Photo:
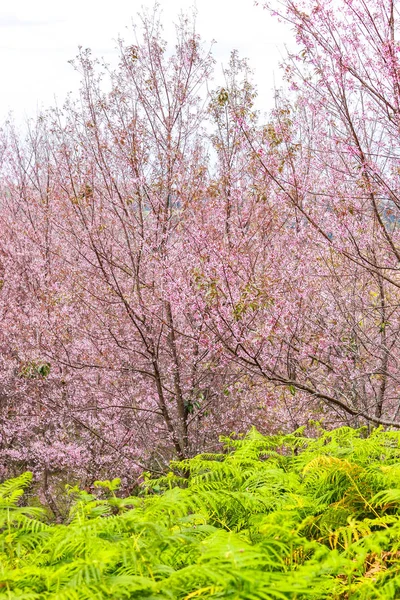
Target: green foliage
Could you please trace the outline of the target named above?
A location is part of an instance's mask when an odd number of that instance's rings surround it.
[[[46,362],[29,361],[22,364],[20,368],[19,376],[26,379],[45,379],[49,376],[51,368],[50,363]]]
[[[331,432],[321,431],[317,438],[307,438],[302,429],[290,435],[264,437],[255,430],[240,439],[225,438],[225,453],[200,455],[190,460],[172,463],[170,473],[153,481],[146,473],[139,496],[118,498],[119,479],[94,483],[100,497],[73,486],[68,491],[75,499],[66,524],[47,524],[43,509],[21,506],[23,490],[31,482],[31,473],[0,484],[0,598],[77,600],[84,599],[230,599],[235,600],[324,599],[394,599],[400,597],[400,433],[376,429],[368,438],[364,429],[356,430],[344,427]]]

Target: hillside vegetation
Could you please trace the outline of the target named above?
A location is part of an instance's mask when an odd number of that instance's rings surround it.
[[[43,508],[23,505],[23,492],[33,478],[29,472],[0,485],[1,553],[0,598],[76,600],[130,598],[169,599],[225,598],[249,600],[322,598],[363,599],[398,598],[400,593],[400,433],[377,429],[368,437],[365,429],[340,428],[330,432],[321,432],[317,438],[306,438],[302,429],[290,435],[264,437],[254,429],[242,439],[224,439],[225,451],[220,454],[203,455],[178,463],[173,463],[167,476],[156,481],[145,476],[137,496],[122,498],[117,496],[118,480],[97,483],[93,494],[73,488],[66,491],[75,499],[65,524],[52,524]]]

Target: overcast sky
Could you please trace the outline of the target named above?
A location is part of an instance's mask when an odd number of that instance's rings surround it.
[[[0,118],[2,122],[11,109],[18,121],[27,116],[34,116],[40,108],[54,104],[54,97],[61,104],[67,93],[78,89],[79,79],[68,61],[76,55],[78,46],[90,47],[94,54],[112,63],[116,55],[116,39],[120,36],[129,41],[131,34],[131,23],[137,21],[137,14],[143,6],[153,6],[153,0],[71,0],[67,1],[43,0],[0,0]],[[254,0],[197,0],[195,4],[198,11],[198,31],[206,41],[217,40],[213,51],[219,66],[227,62],[231,49],[238,49],[241,56],[249,58],[259,89],[259,107],[268,109],[271,105],[272,91],[274,80],[279,83],[280,75],[278,65],[285,50],[284,46],[292,40],[291,31],[259,7],[254,7]],[[161,0],[166,39],[173,40],[173,22],[181,9],[186,10],[193,6],[193,0]]]

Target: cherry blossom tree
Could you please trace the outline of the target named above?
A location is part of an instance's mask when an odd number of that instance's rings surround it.
[[[6,269],[2,297],[8,321],[5,343],[9,350],[4,378],[12,414],[2,439],[5,468],[32,467],[46,479],[50,475],[77,476],[86,483],[115,472],[131,481],[145,467],[160,473],[171,456],[186,457],[200,450],[214,447],[221,430],[246,429],[252,420],[237,400],[243,392],[243,369],[226,359],[218,346],[206,342],[205,317],[194,298],[199,292],[188,231],[200,227],[199,217],[210,188],[209,163],[209,101],[207,86],[215,62],[195,31],[193,22],[183,16],[178,25],[175,52],[169,53],[161,35],[161,24],[157,13],[145,16],[133,46],[120,42],[120,68],[107,71],[83,49],[73,64],[83,77],[79,100],[68,100],[62,109],[53,109],[30,125],[24,140],[10,124],[4,130],[2,226]],[[103,80],[107,75],[109,91],[104,91]]]
[[[292,94],[277,98],[277,107],[263,133],[256,136],[236,117],[264,180],[267,209],[278,215],[268,233],[273,237],[274,226],[280,229],[275,239],[263,244],[259,218],[255,220],[254,242],[250,251],[232,253],[234,265],[229,276],[223,261],[218,261],[218,300],[210,314],[210,325],[232,357],[265,379],[286,390],[293,409],[300,403],[303,422],[310,416],[304,409],[304,402],[318,411],[327,406],[352,423],[368,422],[399,426],[399,399],[398,361],[399,311],[398,250],[399,246],[398,159],[398,30],[396,6],[391,0],[370,2],[344,0],[340,3],[282,2],[274,12],[294,26],[299,51],[289,57],[284,69]],[[254,260],[256,242],[266,252],[259,265]],[[245,296],[244,309],[238,318],[238,307]],[[252,267],[245,269],[243,255]]]

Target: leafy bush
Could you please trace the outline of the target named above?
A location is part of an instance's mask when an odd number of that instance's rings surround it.
[[[21,495],[31,479],[29,472],[0,485],[0,598],[76,600],[87,599],[179,599],[218,598],[252,600],[323,598],[358,599],[398,598],[400,594],[400,433],[377,429],[367,438],[364,430],[341,428],[331,432],[322,432],[317,439],[306,438],[301,429],[292,435],[264,437],[255,430],[242,439],[225,439],[226,453],[200,456],[171,465],[171,472],[156,481],[145,475],[140,495],[121,499],[116,495],[118,480],[96,483],[100,495],[73,488],[67,490],[75,499],[67,524],[48,524],[42,508],[21,506]]]

